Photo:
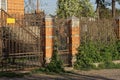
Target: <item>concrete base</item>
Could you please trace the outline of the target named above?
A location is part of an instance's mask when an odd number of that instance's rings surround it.
[[[73,56],[72,57],[72,61],[71,59],[72,66],[74,66],[74,62],[75,63],[77,59],[76,60],[76,55],[75,55]]]
[[[46,57],[45,60],[45,64],[49,64],[51,60],[51,58]]]

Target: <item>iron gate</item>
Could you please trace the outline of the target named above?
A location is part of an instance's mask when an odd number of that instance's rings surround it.
[[[41,26],[43,26],[43,20],[42,15],[38,14],[34,14],[16,15],[11,15],[7,14],[4,10],[1,10],[0,29],[0,45],[1,43],[0,50],[0,71],[20,70],[23,69],[33,68],[42,66],[43,62],[43,53],[41,44],[42,38],[40,32],[41,34]]]
[[[70,32],[69,33],[70,29],[69,28],[70,26],[67,19],[60,19],[56,18],[55,21],[55,31],[54,29],[55,33],[54,31],[56,38],[56,40],[58,44],[59,56],[62,61],[66,67],[67,66],[70,65],[71,61],[71,55],[69,51],[69,44],[70,46],[69,42]]]

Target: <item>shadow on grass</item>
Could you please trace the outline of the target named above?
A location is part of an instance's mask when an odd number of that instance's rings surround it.
[[[115,79],[110,79],[102,76],[92,75],[85,75],[73,72],[69,71],[62,72],[58,73],[50,72],[45,72],[40,69],[41,70],[36,70],[33,74],[35,73],[40,74],[44,74],[46,75],[38,76],[36,77],[39,78],[35,80],[43,79],[47,80],[51,79],[56,80],[113,80]],[[52,75],[50,76],[45,76],[47,75]],[[51,76],[52,76],[52,77],[51,78]],[[34,78],[35,78],[35,77],[34,76]]]
[[[3,77],[14,78],[14,77],[21,78],[25,76],[23,75],[28,75],[30,73],[21,73],[9,72],[0,72],[0,78]]]
[[[23,80],[52,80],[50,79],[55,80],[115,80],[113,79],[107,78],[102,76],[94,75],[85,75],[78,73],[70,71],[60,72],[61,73],[47,72],[41,71],[41,69],[38,69],[30,73],[21,73],[7,72],[0,72],[0,79],[1,77],[14,78],[12,80],[17,80],[15,78],[20,78],[21,80],[25,79]]]
[[[65,72],[67,73],[59,74],[66,78],[72,80],[79,80],[77,79],[82,80],[113,80],[115,79],[110,79],[105,77],[94,75],[85,75],[73,72],[69,71]]]

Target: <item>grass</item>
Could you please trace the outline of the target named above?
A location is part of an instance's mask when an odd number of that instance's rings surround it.
[[[21,73],[9,72],[0,72],[0,77],[4,77],[13,78],[15,77],[20,78],[24,77],[25,75],[29,75],[29,73]]]

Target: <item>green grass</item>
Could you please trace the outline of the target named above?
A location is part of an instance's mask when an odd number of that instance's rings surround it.
[[[20,73],[8,72],[0,72],[0,77],[4,77],[15,78],[13,77],[21,78],[25,76],[23,75],[28,75],[30,73]]]
[[[106,62],[99,64],[98,68],[99,67],[101,69],[120,69],[120,63],[116,64],[112,62]]]

